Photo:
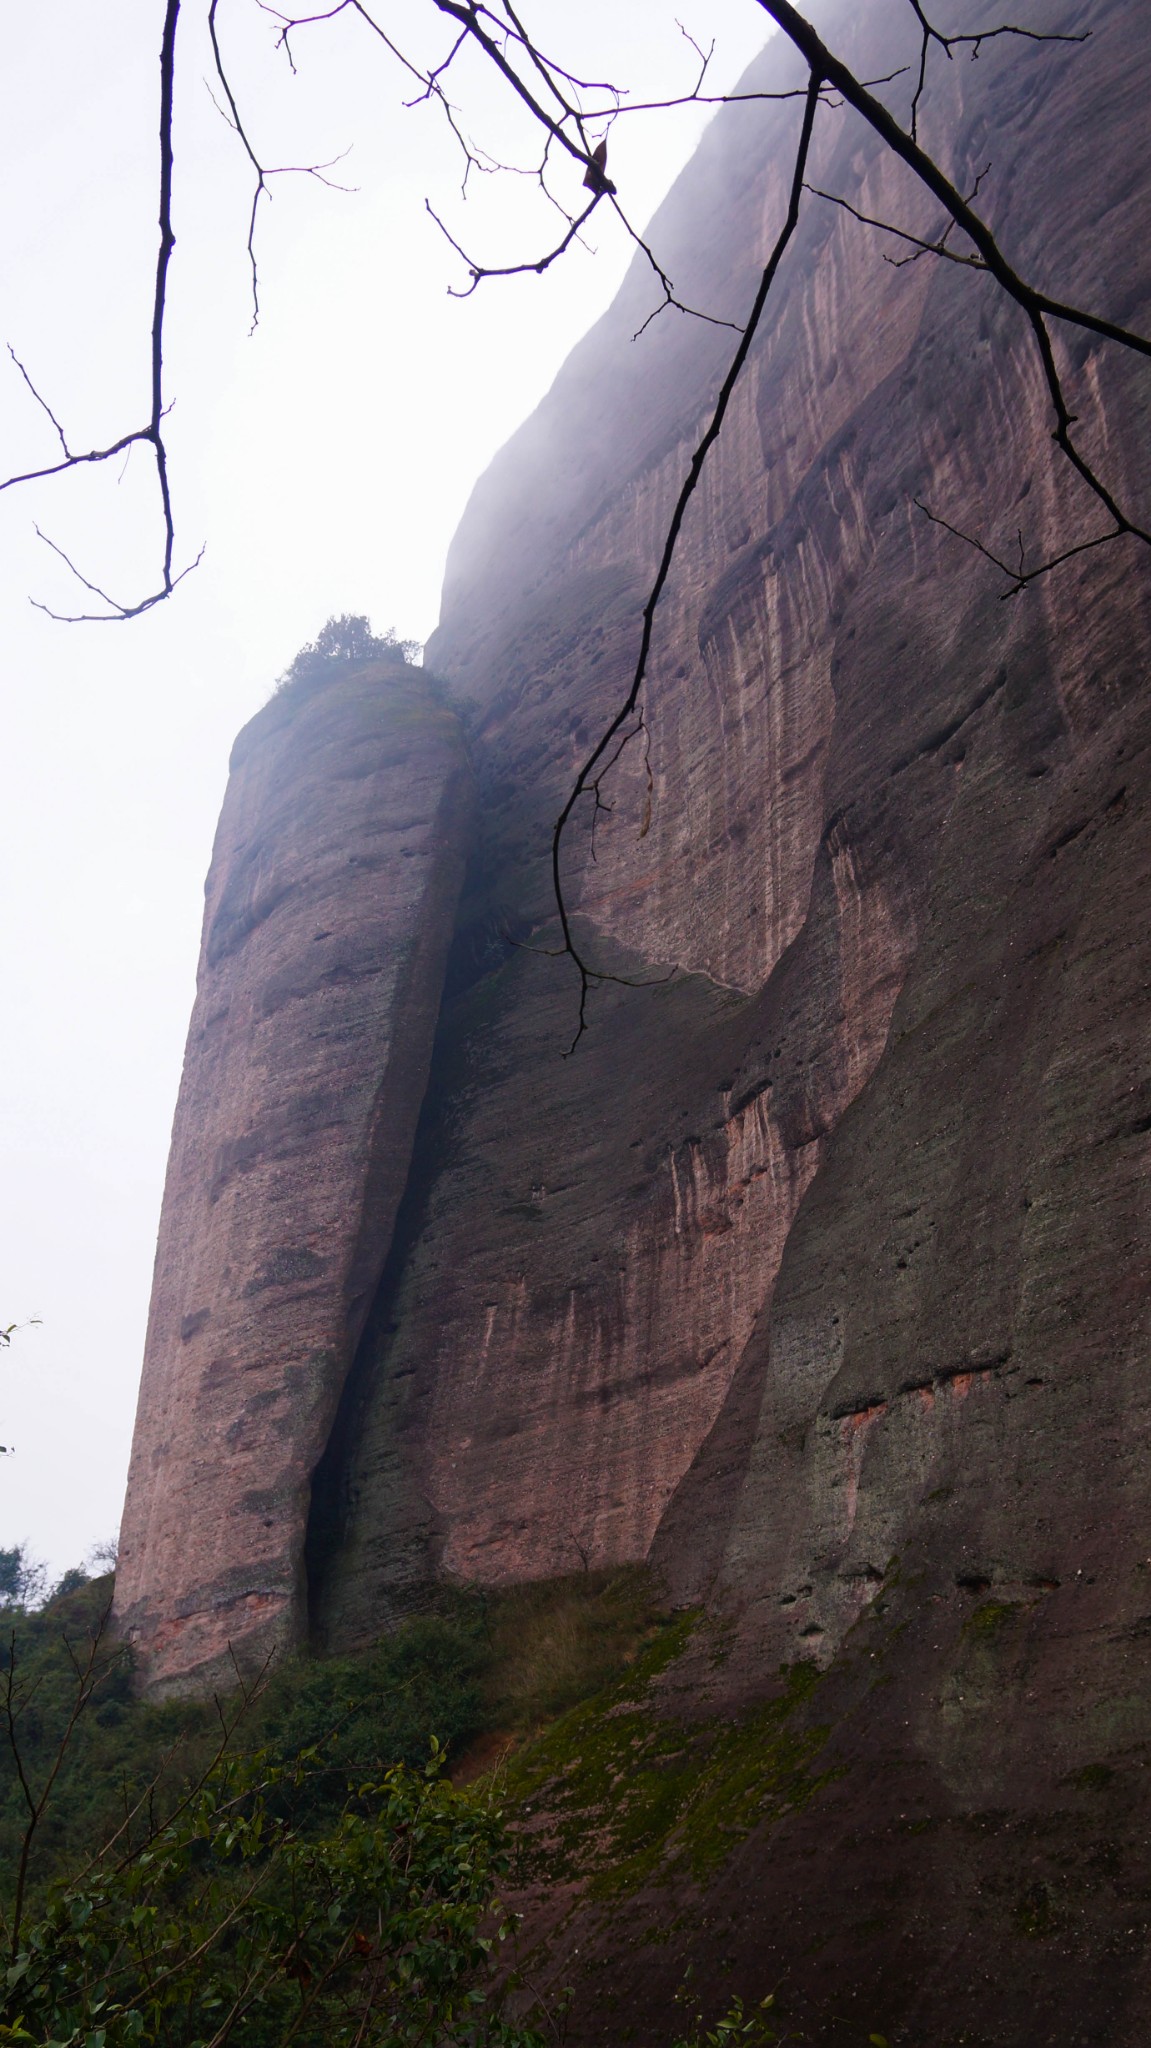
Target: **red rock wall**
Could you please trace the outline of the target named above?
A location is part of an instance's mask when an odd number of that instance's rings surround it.
[[[455,718],[435,701],[421,675],[397,660],[275,697],[238,738],[208,881],[199,981],[174,1127],[116,1588],[116,1621],[136,1647],[141,1677],[154,1693],[203,1688],[296,1639],[303,1624],[303,1553],[311,1480],[386,1253],[422,1097],[471,817],[471,783]]]
[[[1151,965],[1144,928],[1151,873],[1151,566],[1134,542],[1089,555],[1009,602],[986,562],[915,509],[915,498],[1004,550],[1021,530],[1031,557],[1097,530],[1098,516],[1051,459],[1048,415],[1023,326],[979,276],[927,261],[893,270],[876,235],[811,197],[732,417],[692,512],[657,634],[646,708],[654,797],[647,833],[642,753],[624,755],[595,844],[572,833],[570,876],[591,958],[642,987],[605,983],[572,1059],[573,982],[560,963],[501,945],[500,934],[550,944],[549,826],[605,713],[626,687],[642,599],[686,456],[717,380],[723,337],[665,319],[631,345],[652,293],[640,269],[477,492],[454,549],[434,659],[473,711],[481,824],[400,1239],[355,1370],[323,1480],[325,1541],[312,1554],[317,1627],[331,1643],[362,1641],[436,1570],[485,1581],[650,1556],[673,1592],[724,1625],[668,1678],[662,1704],[680,1717],[737,1713],[776,1690],[781,1666],[808,1660],[824,1675],[808,1719],[827,1735],[828,1783],[807,1807],[754,1831],[707,1887],[669,1880],[576,1916],[551,1954],[557,1982],[579,1981],[579,2039],[671,2039],[683,1966],[712,2005],[786,1985],[805,2037],[1034,2048],[1074,2039],[1137,2048],[1146,2040],[1147,1758],[1151,1751],[1146,1559]],[[991,162],[980,196],[1018,264],[1062,295],[1151,327],[1151,189],[1144,146],[1151,17],[1135,0],[1082,0],[1057,16],[1092,39],[1063,49],[1002,43],[935,71],[929,130],[962,185]],[[717,122],[654,231],[688,297],[724,312],[740,307],[780,214],[794,110],[733,112]],[[1151,385],[1138,365],[1060,337],[1085,437],[1135,511],[1151,515]],[[934,223],[848,115],[823,113],[813,181],[916,229]],[[913,57],[911,11],[895,2],[820,17],[871,76]],[[770,51],[761,78],[789,83],[786,56]],[[999,18],[971,0],[963,27]]]
[[[810,195],[763,331],[689,519],[656,634],[646,708],[653,811],[640,747],[623,755],[591,853],[586,818],[566,850],[586,950],[608,973],[574,1056],[575,983],[553,945],[549,830],[580,761],[628,682],[644,597],[680,477],[723,370],[725,331],[664,316],[631,343],[655,296],[642,264],[477,491],[454,547],[433,657],[467,719],[480,799],[420,1127],[370,1225],[342,1137],[312,1133],[282,1164],[262,1142],[245,1270],[224,1235],[167,1221],[120,1596],[158,1673],[206,1674],[246,1603],[271,1594],[252,1645],[298,1627],[304,1517],[313,1637],[338,1647],[370,1639],[440,1573],[486,1583],[643,1558],[723,1627],[665,1681],[668,1712],[740,1714],[799,1660],[823,1673],[811,1714],[829,1745],[819,1798],[750,1834],[706,1888],[651,1889],[576,1917],[552,1960],[581,1974],[578,2038],[669,2040],[684,1963],[713,2004],[787,1983],[811,2040],[863,2039],[1041,2048],[1074,2038],[1140,2048],[1146,2037],[1148,1614],[1147,1312],[1151,823],[1151,569],[1134,542],[1090,554],[1009,602],[988,563],[915,507],[1032,557],[1096,530],[1096,513],[1051,458],[1049,417],[1024,328],[983,277],[928,260],[893,269],[876,234]],[[1140,0],[1071,0],[1026,22],[1092,30],[1083,46],[998,42],[933,70],[926,129],[961,185],[974,183],[1015,262],[1056,291],[1147,329],[1151,314],[1151,190],[1144,146],[1151,19]],[[755,105],[718,119],[653,231],[684,295],[724,315],[743,310],[783,209],[797,107]],[[1060,336],[1083,435],[1136,513],[1151,520],[1151,387],[1131,361]],[[821,111],[812,181],[920,231],[937,222],[848,113]],[[329,1188],[328,1223],[357,1286],[321,1275],[251,1308],[266,1246],[294,1246],[275,1209],[311,1201],[313,1178]],[[223,1147],[249,1132],[245,1090],[272,1086],[254,1025],[222,1035],[229,1098],[194,1057],[185,1099]],[[902,0],[822,12],[828,35],[872,77],[914,60],[914,18]],[[285,1021],[273,1103],[320,1100],[333,1055]],[[207,1211],[211,1148],[181,1107],[172,1182],[193,1221]],[[335,836],[378,839],[380,901],[398,888],[384,781]],[[330,1355],[320,1393],[283,1383],[305,1308],[309,1344]],[[368,1037],[351,1026],[337,1053],[367,1103],[381,1068]],[[177,1365],[175,1311],[226,1313],[229,1350],[193,1329]],[[336,1391],[367,1294],[367,1252],[387,1264],[337,1410]],[[351,938],[380,906],[344,877],[331,894]],[[446,943],[449,890],[403,912]],[[758,77],[786,88],[797,68],[773,46]],[[964,0],[955,19],[971,30],[1000,18],[983,0]],[[188,1286],[171,1280],[187,1245],[204,1247]],[[435,995],[418,1009],[419,1060],[427,1059]],[[648,1938],[674,1915],[676,1944]]]
[[[657,628],[646,708],[653,797],[647,832],[644,745],[622,757],[590,861],[587,821],[568,840],[570,882],[592,958],[641,982],[678,970],[668,988],[598,990],[589,1033],[571,1060],[572,976],[531,954],[481,950],[445,1008],[433,1094],[449,1144],[431,1122],[410,1193],[407,1252],[392,1271],[326,1479],[328,1556],[317,1560],[319,1605],[332,1640],[354,1640],[431,1568],[488,1581],[654,1554],[684,1597],[705,1591],[719,1564],[719,1518],[690,1506],[731,1427],[745,1345],[764,1322],[796,1213],[816,1194],[829,1141],[885,1056],[894,1013],[950,867],[985,892],[1007,885],[979,842],[974,792],[1046,818],[1061,789],[1047,733],[1064,735],[1070,762],[1135,692],[1145,652],[1147,571],[1128,543],[1005,605],[986,562],[916,510],[915,497],[993,541],[1023,525],[1033,551],[1092,528],[1093,512],[1050,461],[1047,414],[1022,325],[985,280],[949,266],[885,264],[882,238],[812,196],[723,435],[692,508]],[[642,594],[727,346],[721,330],[664,316],[632,343],[653,289],[640,262],[612,311],[574,353],[548,399],[481,482],[453,549],[434,659],[470,704],[481,783],[482,847],[462,916],[464,942],[499,925],[548,945],[550,824],[604,715],[627,687]],[[936,73],[928,124],[962,180],[996,150],[981,194],[1019,261],[1069,294],[1113,306],[1116,281],[1100,269],[1099,220],[1117,247],[1142,248],[1148,195],[1085,145],[1106,115],[1117,151],[1139,117],[1128,40],[1144,30],[1129,8],[1099,5],[1085,48],[1002,45]],[[784,206],[795,105],[732,109],[717,121],[653,230],[688,298],[725,314],[745,306]],[[935,217],[846,111],[821,113],[812,182],[924,231]],[[1118,432],[1139,387],[1106,351],[1085,351],[1070,381],[1103,402],[1096,434],[1122,484],[1146,492],[1135,440]],[[870,75],[909,57],[907,10],[891,2],[854,29],[847,9],[832,24]],[[793,83],[788,53],[770,48],[766,81]],[[1131,315],[1139,287],[1125,274],[1118,311]],[[1060,191],[1057,238],[1043,195]]]

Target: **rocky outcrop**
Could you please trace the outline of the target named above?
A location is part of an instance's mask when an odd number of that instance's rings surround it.
[[[312,1475],[387,1252],[424,1087],[470,823],[471,781],[456,721],[400,657],[281,691],[237,739],[208,884],[199,980],[173,1134],[116,1588],[116,1618],[153,1693],[201,1689],[297,1639],[304,1620],[303,1553]]]
[[[578,1970],[582,2037],[670,2039],[684,1964],[707,2002],[787,1985],[810,2039],[836,2041],[841,2022],[907,2042],[1062,2043],[1067,2034],[1134,2048],[1145,2039],[1148,1463],[1145,1454],[1148,1087],[1151,572],[1135,542],[1084,556],[1009,602],[988,562],[916,507],[1031,560],[1097,530],[1094,509],[1050,456],[1048,415],[1025,330],[986,281],[949,265],[884,266],[881,238],[811,197],[762,338],[690,519],[657,631],[643,742],[621,759],[595,836],[572,834],[569,875],[586,947],[605,972],[587,1036],[569,1060],[575,993],[562,965],[500,939],[550,945],[547,858],[551,822],[634,657],[638,614],[675,489],[717,380],[723,336],[665,322],[629,343],[650,301],[642,267],[481,486],[454,549],[434,659],[470,712],[482,789],[480,828],[402,1228],[318,1487],[311,1573],[324,1639],[361,1641],[438,1570],[484,1581],[650,1556],[678,1600],[703,1603],[715,1627],[663,1682],[662,1710],[686,1719],[745,1714],[801,1662],[823,1674],[809,1713],[828,1774],[801,1812],[764,1819],[705,1887],[676,1879],[577,1914],[553,1952],[559,1981]],[[1085,46],[992,45],[937,77],[931,116],[959,183],[974,183],[1019,264],[1061,293],[1149,327],[1151,198],[1140,149],[1151,25],[1132,0],[1097,0],[1042,23],[1092,32]],[[794,109],[719,120],[653,233],[692,302],[737,311],[780,214]],[[1059,336],[1084,435],[1133,509],[1149,508],[1146,376],[1111,350]],[[812,183],[922,232],[934,221],[847,113],[825,114]],[[895,6],[828,12],[828,31],[873,76],[909,60],[912,25]],[[792,83],[786,52],[770,50],[759,83]]]
[[[941,922],[971,968],[970,903],[998,902],[1028,844],[1046,846],[1104,726],[1123,745],[1145,673],[1147,575],[1133,543],[1073,566],[1006,604],[985,558],[927,519],[915,500],[992,542],[1022,526],[1032,556],[1091,529],[1092,507],[1050,460],[1047,414],[1025,328],[986,280],[949,265],[885,265],[881,236],[811,196],[761,338],[689,518],[656,634],[643,740],[621,757],[591,853],[587,818],[569,839],[569,883],[592,959],[641,988],[604,983],[574,1058],[572,975],[499,936],[550,945],[549,830],[581,758],[627,684],[639,611],[689,449],[722,372],[724,331],[662,318],[633,343],[653,289],[640,262],[612,311],[573,354],[547,401],[482,480],[453,549],[433,657],[469,714],[481,782],[481,824],[402,1234],[318,1489],[312,1557],[316,1618],[325,1640],[358,1641],[436,1570],[485,1581],[653,1555],[678,1596],[749,1598],[759,1570],[774,1600],[776,1563],[744,1567],[751,1499],[735,1486],[769,1387],[773,1288],[796,1220],[822,1198],[830,1147],[884,1064]],[[962,181],[996,148],[980,194],[1023,265],[1069,295],[1112,306],[1115,286],[1099,273],[1099,220],[1122,247],[1141,248],[1146,189],[1114,174],[1139,117],[1129,7],[1097,5],[1088,46],[985,45],[978,66],[948,67],[930,110]],[[797,109],[754,105],[719,119],[652,230],[687,298],[725,315],[745,307],[784,204]],[[924,232],[934,217],[847,111],[822,114],[812,184]],[[1119,483],[1138,501],[1147,481],[1122,418],[1139,416],[1135,372],[1093,347],[1069,371]],[[848,1559],[843,1593],[775,1612],[771,1654],[833,1654],[865,1585]],[[758,1497],[793,1518],[812,1487],[836,1504],[853,1482],[806,1447],[796,1469],[770,1449]],[[828,26],[871,76],[895,70],[909,55],[903,8]],[[874,1387],[840,1391],[838,1352],[808,1357],[780,1430],[795,1434],[815,1388],[869,1415]],[[879,1442],[843,1410],[831,1435],[851,1471]],[[1001,1355],[1007,1340],[971,1333],[938,1371]],[[770,47],[756,76],[770,90],[800,75],[786,50]],[[828,1506],[796,1541],[815,1558],[828,1550]],[[1123,281],[1121,314],[1136,313],[1143,275]],[[887,1377],[933,1376],[900,1352]],[[1084,148],[1105,122],[1116,156]],[[1057,247],[1044,195],[1062,193]]]
[[[803,1740],[822,1746],[819,1785],[775,1803],[706,1878],[644,1887],[575,1915],[554,1947],[556,1970],[589,1969],[574,2023],[585,2038],[666,2041],[685,1962],[706,1999],[788,1984],[807,2038],[1142,2047],[1146,2012],[1146,1759],[1151,1754],[1147,1528],[1151,569],[1131,540],[1082,555],[1009,602],[987,559],[922,510],[1029,561],[1095,533],[1095,506],[1052,457],[1048,409],[1025,324],[968,268],[884,262],[884,239],[814,192],[711,461],[657,619],[644,734],[565,849],[582,942],[604,977],[570,1058],[577,997],[568,963],[554,957],[551,823],[602,723],[627,689],[638,620],[680,478],[721,377],[730,335],[665,314],[632,343],[656,293],[641,261],[543,404],[478,486],[453,551],[432,655],[469,730],[479,806],[415,1142],[434,998],[416,1005],[421,1084],[407,1089],[395,1176],[374,1210],[337,1129],[253,1181],[248,1261],[239,1227],[166,1222],[139,1450],[129,1500],[124,1605],[153,1671],[193,1672],[269,1585],[251,1642],[298,1626],[303,1511],[310,1626],[318,1643],[366,1642],[444,1574],[482,1583],[651,1559],[673,1597],[709,1618],[657,1690],[660,1713],[737,1720],[779,1691],[781,1669],[816,1673]],[[1138,0],[1066,0],[1022,25],[1091,32],[1089,41],[984,43],[978,60],[936,64],[926,108],[927,136],[981,202],[1016,263],[1054,292],[1141,327],[1151,324],[1151,204],[1143,147],[1151,20]],[[688,301],[727,318],[748,304],[782,214],[797,120],[794,102],[725,111],[652,229]],[[1151,518],[1146,374],[1114,350],[1060,331],[1057,342],[1087,446],[1144,520]],[[939,221],[841,107],[822,109],[810,182],[859,211],[934,235]],[[208,1216],[216,1146],[245,1142],[248,1108],[218,1112],[213,1070],[194,1053],[176,1131],[173,1185],[189,1219]],[[292,1130],[322,1071],[373,1102],[371,1036],[284,1023],[274,1101]],[[827,34],[905,113],[913,12],[897,0],[821,13]],[[329,1242],[280,1229],[275,1204],[310,1200],[332,1169],[330,1225],[354,1282],[286,1275],[285,1295],[245,1294],[273,1249]],[[230,1103],[272,1086],[261,1040],[223,1032]],[[339,844],[386,833],[396,798],[365,786]],[[451,891],[400,895],[438,962]],[[752,74],[761,90],[789,90],[799,70],[774,44]],[[332,897],[355,935],[379,910],[346,879]],[[229,1317],[229,1348],[208,1348],[200,1310]],[[371,1271],[387,1256],[351,1371]],[[959,9],[970,32],[999,12],[975,0]],[[185,1570],[187,1530],[207,1529],[194,1571]],[[378,881],[382,903],[399,887],[397,859]],[[171,1317],[191,1317],[178,1366]]]

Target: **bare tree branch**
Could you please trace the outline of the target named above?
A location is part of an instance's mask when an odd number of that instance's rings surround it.
[[[842,209],[861,224],[876,228],[912,245],[914,252],[911,256],[898,259],[885,255],[884,260],[899,268],[916,261],[925,254],[937,255],[962,267],[985,271],[988,265],[978,256],[959,253],[948,246],[948,239],[955,225],[952,221],[938,239],[932,240],[921,238],[891,223],[863,213],[843,197],[808,184],[807,189],[814,195]]]
[[[246,246],[251,271],[253,316],[249,334],[254,333],[259,322],[258,270],[255,249],[255,237],[259,204],[262,197],[271,198],[268,180],[274,176],[297,175],[311,177],[332,189],[347,191],[353,189],[323,176],[350,153],[346,149],[337,157],[318,164],[265,167],[256,154],[242,120],[237,101],[224,66],[216,25],[219,0],[209,0],[208,27],[216,73],[227,104],[226,109],[213,99],[223,117],[241,142],[255,175]]]
[[[1002,24],[990,29],[975,33],[947,35],[936,29],[928,19],[921,0],[907,0],[922,30],[917,82],[912,102],[910,132],[913,139],[918,140],[918,116],[925,88],[928,56],[932,43],[937,44],[951,61],[957,48],[969,47],[972,59],[977,59],[983,43],[1007,36],[1038,42],[1081,43],[1089,40],[1089,32],[1061,33],[1034,30],[1009,24]]]
[[[911,134],[903,131],[888,110],[827,50],[813,28],[787,0],[757,0],[811,62],[821,62],[845,101],[856,109],[894,153],[943,204],[953,226],[959,228],[973,245],[978,259],[965,259],[946,246],[946,235],[925,248],[988,272],[1027,317],[1050,399],[1054,421],[1052,440],[1113,521],[1113,530],[1090,542],[1091,547],[1130,534],[1151,547],[1151,533],[1129,518],[1074,441],[1071,430],[1076,421],[1064,393],[1051,342],[1048,319],[1059,319],[1151,358],[1151,341],[1117,324],[1057,300],[1029,285],[1008,261],[987,224]],[[1022,588],[1082,549],[1082,543],[1013,580],[1011,589]],[[979,551],[1003,566],[982,544]],[[1081,42],[1082,37],[1058,39]],[[1036,35],[1033,40],[1055,39]]]
[[[1021,531],[1018,536],[1018,562],[1014,566],[997,554],[982,541],[934,512],[917,496],[913,502],[928,520],[944,529],[976,551],[1005,576],[1008,586],[1000,596],[1007,599],[1018,594],[1032,583],[1073,558],[1092,551],[1129,533],[1137,534],[1140,539],[1147,538],[1137,530],[1120,524],[1071,546],[1030,569],[1026,568],[1025,546]]]
[[[468,298],[485,279],[533,273],[541,275],[565,253],[595,209],[603,195],[596,193],[580,215],[569,223],[568,231],[554,248],[541,258],[505,266],[481,266],[473,261],[454,238],[426,198],[425,209],[450,245],[466,264],[472,281],[464,290],[449,286],[449,297]]]
[[[175,536],[167,452],[162,426],[167,412],[163,397],[163,342],[169,267],[175,240],[172,223],[173,127],[176,33],[181,0],[166,0],[160,59],[160,117],[159,240],[153,297],[150,362],[151,409],[146,425],[120,437],[106,447],[72,454],[58,420],[34,386],[24,367],[9,349],[25,381],[52,421],[66,454],[61,462],[5,479],[0,485],[1,490],[91,464],[101,464],[140,441],[152,447],[161,507],[164,539],[161,578],[157,588],[135,603],[122,603],[108,596],[76,571],[67,554],[53,542],[47,542],[86,587],[110,607],[105,613],[61,614],[40,603],[36,607],[66,622],[124,620],[139,616],[167,598],[203,556],[175,575],[173,571]]]
[[[926,54],[913,101],[910,133],[829,48],[789,0],[757,0],[798,50],[809,67],[806,110],[787,219],[762,280],[753,313],[730,366],[714,416],[693,456],[668,529],[657,576],[644,609],[640,649],[630,691],[579,772],[552,832],[553,883],[563,942],[558,951],[569,953],[581,979],[577,1027],[570,1051],[574,1051],[586,1028],[588,992],[599,978],[575,942],[560,869],[564,830],[583,795],[593,793],[593,828],[602,804],[600,789],[609,747],[637,708],[647,665],[655,609],[665,584],[685,512],[746,357],[781,256],[796,224],[816,106],[826,84],[832,87],[945,207],[949,224],[935,242],[925,242],[901,230],[890,230],[916,246],[917,254],[933,253],[987,272],[1027,315],[1054,414],[1053,441],[1112,519],[1111,529],[1028,569],[1020,536],[1020,562],[1014,571],[985,546],[920,505],[926,515],[972,545],[1009,578],[1009,596],[1072,557],[1129,534],[1151,546],[1151,535],[1128,517],[1072,439],[1073,416],[1063,391],[1046,322],[1056,318],[1151,357],[1151,342],[1111,321],[1055,300],[1022,280],[973,206],[984,173],[966,198],[918,143],[916,125]],[[918,0],[909,0],[925,33],[924,48],[934,39],[952,56],[952,46],[971,45],[973,57],[994,35],[1021,34],[1031,40],[1081,42],[1084,36],[1056,36],[1004,26],[978,35],[948,38],[931,27]],[[955,227],[965,233],[976,253],[968,258],[947,245]],[[847,201],[834,201],[866,221]]]
[[[757,0],[757,4],[782,28],[810,66],[822,68],[823,75],[940,202],[958,227],[965,232],[1002,289],[1030,316],[1033,312],[1058,318],[1119,343],[1151,358],[1151,342],[1118,324],[1060,302],[1027,284],[1008,261],[990,229],[930,156],[884,106],[824,44],[810,23],[786,0]]]

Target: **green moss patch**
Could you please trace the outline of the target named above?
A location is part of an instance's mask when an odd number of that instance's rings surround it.
[[[710,1720],[683,1725],[652,1710],[651,1683],[686,1647],[698,1618],[687,1614],[667,1623],[626,1674],[600,1695],[569,1712],[511,1760],[505,1780],[509,1805],[519,1813],[524,1881],[586,1881],[591,1897],[607,1898],[685,1873],[698,1881],[724,1860],[734,1845],[760,1823],[801,1808],[834,1773],[812,1770],[830,1730],[795,1722],[819,1680],[815,1667],[804,1663],[785,1670],[783,1692],[736,1721]]]
[[[1020,1603],[988,1601],[981,1604],[970,1616],[964,1625],[963,1635],[978,1640],[988,1640],[997,1636],[1020,1611]]]

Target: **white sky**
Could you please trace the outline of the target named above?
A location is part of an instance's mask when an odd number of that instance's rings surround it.
[[[91,607],[33,530],[35,520],[97,581],[130,599],[153,588],[160,550],[153,484],[145,457],[0,496],[0,1325],[39,1317],[0,1359],[0,1440],[17,1448],[0,1466],[0,1547],[22,1540],[59,1572],[117,1530],[127,1463],[161,1190],[198,948],[203,885],[232,739],[297,649],[331,613],[350,609],[421,640],[435,624],[444,554],[475,477],[547,388],[572,344],[609,302],[630,255],[622,233],[597,217],[593,252],[576,251],[546,277],[488,282],[466,303],[446,296],[463,271],[423,209],[425,194],[479,261],[517,261],[549,246],[555,229],[528,180],[486,177],[461,211],[457,152],[436,109],[402,107],[413,88],[353,14],[299,33],[294,80],[255,0],[222,0],[218,19],[251,137],[268,162],[308,163],[352,151],[332,174],[358,189],[344,196],[303,177],[277,179],[259,226],[261,325],[252,339],[245,237],[250,188],[244,155],[207,97],[206,0],[184,0],[177,113],[175,227],[166,374],[180,563],[206,545],[203,563],[170,603],[130,624],[60,625],[30,606],[32,596],[65,611]],[[0,0],[4,67],[0,85],[0,341],[14,347],[78,448],[105,443],[146,418],[150,300],[155,261],[157,82],[162,0]],[[688,88],[695,63],[674,22],[717,44],[713,90],[731,84],[764,40],[765,18],[753,0],[538,0],[527,16],[544,48],[647,99]],[[707,115],[695,109],[619,122],[610,167],[633,219],[643,224],[693,147]],[[54,434],[5,355],[0,365],[0,470],[5,474],[55,459]],[[524,135],[501,93],[472,66],[457,88],[469,133],[506,158]],[[379,19],[418,56],[448,47],[429,0],[379,0]],[[575,172],[556,182],[578,202]]]

